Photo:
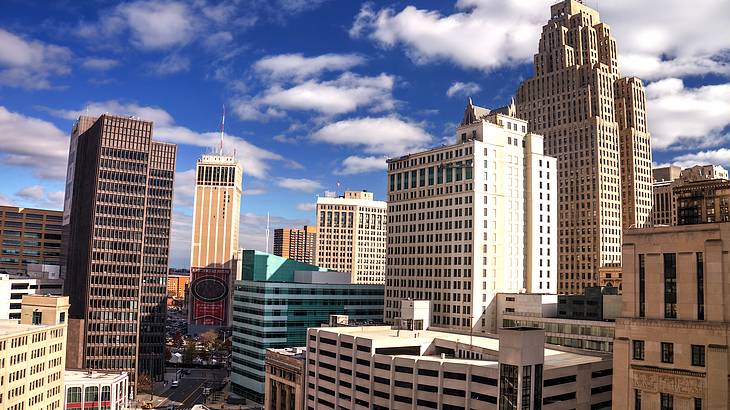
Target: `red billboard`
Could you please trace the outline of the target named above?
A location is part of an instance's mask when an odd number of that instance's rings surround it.
[[[191,302],[190,307],[192,313],[191,318],[191,324],[197,325],[218,326],[227,326],[226,319],[228,309],[229,297],[229,281],[231,273],[229,269],[217,268],[191,268],[191,282],[189,286]]]

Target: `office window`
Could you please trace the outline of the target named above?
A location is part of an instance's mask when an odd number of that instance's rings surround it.
[[[676,254],[664,254],[664,309],[665,307],[664,317],[668,319],[676,319],[677,315],[676,308],[677,297],[676,278]]]
[[[704,266],[703,253],[700,252],[696,254],[697,287],[697,312],[698,320],[705,320],[704,309]]]
[[[32,317],[32,324],[36,325],[40,325],[42,321],[42,312],[33,312]]]
[[[500,410],[509,410],[517,408],[518,380],[518,367],[513,365],[504,364],[500,364],[500,385],[499,406]]]
[[[637,389],[634,389],[634,406],[635,410],[641,410],[641,391]]]
[[[639,257],[639,304],[640,302],[639,311],[639,317],[645,317],[645,255],[641,254]]]
[[[673,396],[670,394],[664,393],[660,393],[660,410],[674,410],[673,403]]]
[[[636,360],[644,360],[644,341],[642,340],[635,340],[632,342],[633,346],[633,359]]]
[[[694,398],[694,409],[697,410],[702,410],[702,399],[700,398]]]
[[[692,356],[691,358],[693,366],[700,366],[705,367],[705,346],[701,345],[692,345],[691,350],[692,348]]]
[[[673,343],[663,342],[661,344],[661,359],[662,363],[673,363]]]

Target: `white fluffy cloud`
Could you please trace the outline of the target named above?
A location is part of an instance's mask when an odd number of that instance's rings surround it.
[[[432,136],[425,131],[422,127],[393,116],[388,117],[368,117],[344,120],[329,124],[313,133],[312,140],[318,142],[354,147],[360,147],[369,154],[396,156],[425,147],[432,141]]]
[[[6,30],[0,29],[0,85],[33,89],[47,89],[52,87],[49,78],[55,75],[65,75],[70,73],[70,61],[72,54],[69,49],[35,40],[27,40]]]
[[[549,14],[549,9],[543,9],[535,2],[496,0],[487,2],[461,1],[456,3],[457,12],[445,16],[437,11],[421,9],[409,5],[399,12],[391,7],[375,11],[369,3],[360,10],[350,31],[352,37],[366,36],[386,47],[403,46],[411,59],[418,64],[439,60],[451,61],[463,67],[490,70],[503,66],[528,61],[536,49],[541,26]]]
[[[321,73],[329,71],[342,71],[347,70],[364,62],[364,58],[355,54],[327,54],[311,57],[306,57],[299,53],[293,54],[284,54],[264,57],[256,62],[253,66],[254,70],[261,75],[267,76],[274,80],[302,80],[319,76]]]
[[[423,63],[438,60],[450,61],[467,68],[474,68],[486,71],[519,63],[529,63],[537,49],[541,28],[549,19],[551,0],[524,1],[516,0],[457,0],[455,12],[450,14],[409,6],[399,10],[392,8],[374,9],[369,3],[362,7],[350,30],[351,36],[370,38],[385,47],[402,46],[413,61]],[[616,0],[600,4],[601,20],[611,27],[613,35],[617,38],[622,70],[626,75],[639,75],[646,79],[709,73],[730,74],[727,51],[730,47],[730,28],[725,19],[717,17],[730,15],[730,3],[725,1],[697,0],[688,8],[687,3],[681,0],[647,1]]]
[[[715,150],[710,150],[686,154],[675,157],[672,161],[673,165],[677,165],[684,168],[696,165],[705,165],[709,164],[714,165],[721,165],[730,170],[730,149],[726,148],[720,148]]]
[[[146,50],[154,50],[167,49],[184,45],[190,42],[196,33],[196,29],[199,25],[196,19],[196,14],[187,3],[164,0],[140,0],[127,3],[123,3],[103,13],[97,23],[86,22],[81,24],[77,32],[82,36],[91,40],[127,35],[134,46]]]
[[[67,134],[49,122],[10,111],[0,105],[0,162],[10,165],[26,167],[32,170],[35,175],[42,178],[61,180],[65,178],[67,162],[69,138]]]
[[[318,181],[313,180],[304,178],[279,178],[276,182],[277,185],[283,188],[300,191],[307,192],[314,192],[323,188],[323,185]]]
[[[122,115],[136,116],[154,122],[154,136],[155,140],[208,148],[218,146],[220,136],[219,132],[198,132],[176,124],[171,115],[166,111],[157,107],[143,106],[132,103],[123,103],[113,100],[103,102],[93,102],[88,104],[80,110],[51,110],[52,113],[63,118],[74,119],[81,115],[99,115],[106,112]],[[278,154],[256,146],[242,138],[227,134],[224,138],[225,151],[229,153],[236,152],[237,157],[247,159],[242,164],[245,174],[259,178],[265,177],[269,171],[271,161],[277,161],[289,167],[295,168],[301,166],[295,162],[289,160]]]
[[[447,89],[446,94],[449,98],[456,96],[469,96],[478,92],[482,89],[477,83],[471,82],[463,83],[465,82],[455,82]]]
[[[286,111],[312,111],[328,116],[332,116],[352,112],[361,108],[369,108],[374,111],[384,111],[394,109],[395,103],[391,95],[394,84],[394,77],[386,74],[381,74],[377,76],[361,76],[347,72],[333,80],[327,81],[313,79],[287,87],[279,84],[275,84],[266,89],[262,94],[251,99],[239,99],[234,102],[234,109],[239,116],[244,119],[264,119],[268,117],[282,117]]]
[[[695,88],[687,88],[681,79],[673,78],[650,83],[646,88],[648,112],[648,120],[649,128],[652,134],[652,144],[655,149],[679,148],[684,147],[700,148],[717,146],[727,141],[729,136],[723,135],[723,131],[730,123],[730,84],[708,85]]]
[[[336,171],[337,174],[344,175],[349,175],[365,173],[377,171],[383,171],[387,169],[386,157],[369,156],[365,157],[355,156],[349,156],[342,161],[342,168]]]

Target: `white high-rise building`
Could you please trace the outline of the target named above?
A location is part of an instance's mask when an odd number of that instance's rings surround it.
[[[316,265],[333,270],[352,273],[351,282],[362,284],[382,284],[384,280],[385,264],[386,208],[385,201],[375,201],[372,193],[365,191],[347,191],[340,198],[333,195],[318,198],[316,208],[317,228]]]
[[[495,319],[494,296],[500,292],[556,293],[556,225],[556,159],[543,155],[543,136],[527,132],[527,122],[516,118],[514,105],[492,111],[473,105],[470,99],[462,122],[457,128],[457,143],[388,160],[388,222],[385,321],[392,323],[397,319],[401,301],[408,298],[432,300],[433,306],[432,325],[437,327],[487,329],[493,327]]]

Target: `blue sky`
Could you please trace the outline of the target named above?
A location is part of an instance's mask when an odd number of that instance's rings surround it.
[[[372,2],[323,0],[131,1],[42,1],[4,0],[0,17],[0,172],[0,203],[61,209],[69,130],[78,114],[110,112],[143,117],[155,121],[155,139],[179,143],[171,266],[188,265],[194,161],[216,143],[222,104],[226,104],[226,148],[237,153],[245,168],[241,234],[242,246],[263,249],[266,214],[271,213],[272,227],[301,225],[313,221],[313,202],[327,189],[369,189],[383,200],[385,184],[384,158],[449,141],[469,95],[482,107],[506,105],[521,80],[531,75],[531,61],[552,1],[487,0]],[[655,164],[713,163],[730,166],[729,133],[730,111],[730,3],[711,0],[697,1],[689,11],[684,1],[591,1],[618,40],[621,74],[641,76],[647,86],[649,127],[652,132]]]

